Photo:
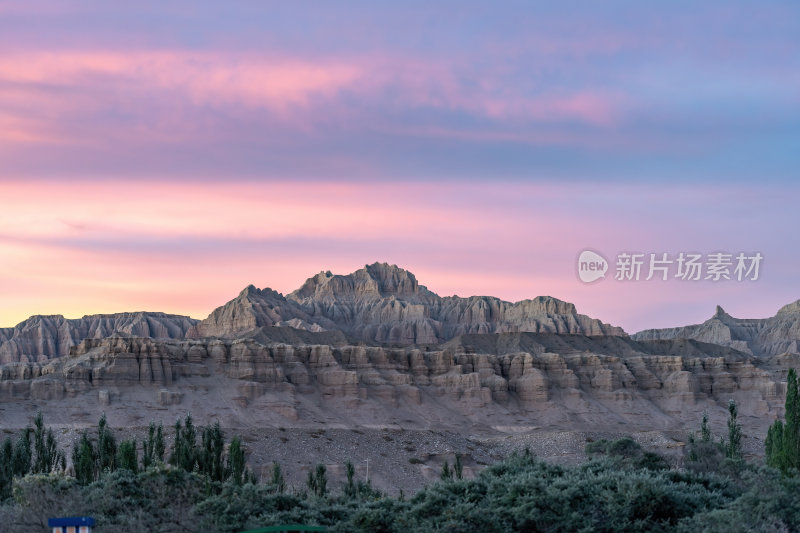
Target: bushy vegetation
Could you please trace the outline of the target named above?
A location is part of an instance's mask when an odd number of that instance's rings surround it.
[[[232,532],[276,524],[301,523],[326,526],[332,532],[381,532],[686,531],[800,531],[800,480],[793,471],[743,461],[736,403],[730,402],[727,437],[714,440],[705,413],[698,433],[691,435],[682,468],[671,467],[664,457],[647,451],[630,438],[594,441],[585,448],[590,460],[579,466],[567,467],[540,461],[526,449],[486,468],[473,479],[463,479],[462,457],[442,465],[441,480],[420,490],[410,498],[389,496],[356,479],[352,463],[345,464],[346,482],[333,485],[328,479],[324,464],[310,469],[304,490],[287,490],[282,467],[274,462],[270,479],[262,484],[247,470],[243,445],[237,436],[228,441],[218,424],[197,429],[189,416],[175,425],[175,440],[166,462],[163,429],[151,424],[139,459],[136,441],[117,441],[103,418],[94,436],[85,431],[74,445],[75,476],[64,473],[63,453],[52,447],[40,420],[14,440],[7,439],[0,450],[2,479],[14,479],[12,491],[6,489],[0,511],[0,521],[11,531],[44,531],[47,517],[86,514],[96,517],[99,532],[116,530],[189,531]]]
[[[610,441],[604,439],[587,444],[585,452],[591,456],[604,456],[624,467],[633,468],[655,470],[664,470],[669,469],[670,465],[663,456],[655,453],[643,450],[641,446],[628,436],[614,441]]]
[[[579,467],[558,466],[538,460],[529,453],[518,453],[484,470],[473,480],[446,480],[424,488],[408,500],[389,497],[349,478],[341,487],[287,493],[281,481],[261,484],[212,481],[208,475],[160,464],[138,472],[119,468],[84,486],[75,478],[58,474],[28,475],[15,483],[13,500],[0,509],[0,519],[14,531],[42,531],[47,516],[90,514],[98,520],[98,532],[115,530],[192,531],[235,531],[267,525],[298,523],[327,525],[331,531],[365,532],[446,531],[456,532],[569,531],[796,531],[800,525],[800,482],[771,468],[745,465],[734,475],[636,467],[625,458],[601,454]],[[315,479],[321,470],[313,469]]]

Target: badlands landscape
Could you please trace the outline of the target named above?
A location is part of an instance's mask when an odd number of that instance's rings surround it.
[[[746,457],[762,456],[767,427],[783,413],[787,371],[800,365],[800,300],[785,306],[770,318],[742,319],[732,317],[719,307],[704,324],[628,334],[618,327],[578,313],[574,305],[546,295],[513,303],[488,296],[442,297],[420,284],[412,273],[393,265],[374,263],[345,276],[321,271],[288,295],[250,285],[203,320],[154,312],[136,312],[68,319],[61,316],[34,316],[14,327],[0,328],[0,424],[5,434],[16,434],[40,410],[66,450],[82,429],[95,425],[104,412],[119,435],[141,438],[152,420],[168,428],[189,412],[200,426],[219,421],[227,433],[243,435],[250,467],[262,477],[268,476],[274,460],[282,464],[290,485],[301,487],[309,469],[322,462],[333,480],[344,479],[344,462],[353,461],[357,475],[390,492],[413,491],[439,476],[443,461],[462,456],[466,478],[513,451],[526,447],[549,461],[572,464],[584,460],[584,445],[594,440],[628,435],[680,465],[688,432],[698,429],[704,410],[716,435],[724,434],[729,399],[737,401]]]

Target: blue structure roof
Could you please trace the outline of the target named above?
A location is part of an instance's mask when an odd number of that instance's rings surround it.
[[[48,519],[48,527],[57,527],[80,526],[95,526],[95,519],[91,517],[64,517],[62,518],[52,518]]]

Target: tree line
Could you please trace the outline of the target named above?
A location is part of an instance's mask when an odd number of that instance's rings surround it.
[[[177,420],[174,429],[174,440],[170,454],[165,458],[166,449],[163,425],[151,422],[140,449],[136,440],[117,440],[115,433],[109,426],[105,414],[98,421],[95,438],[85,429],[73,444],[71,457],[74,478],[82,485],[97,481],[104,475],[123,469],[136,473],[154,466],[165,463],[188,472],[196,472],[218,482],[228,481],[240,485],[246,482],[256,482],[256,476],[246,465],[245,450],[240,436],[235,436],[228,442],[218,422],[197,429],[190,414],[183,420]],[[0,501],[10,497],[13,480],[31,474],[67,473],[66,455],[58,446],[52,429],[45,428],[43,415],[40,410],[35,416],[33,426],[23,429],[15,441],[7,437],[0,448]]]

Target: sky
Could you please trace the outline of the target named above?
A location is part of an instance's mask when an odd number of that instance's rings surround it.
[[[166,311],[203,318],[250,283],[288,293],[320,270],[346,274],[376,261],[398,264],[439,295],[492,295],[514,301],[546,294],[574,303],[579,311],[632,331],[702,322],[721,304],[734,317],[766,317],[798,298],[800,163],[800,5],[796,2],[486,2],[462,1],[420,2],[136,2],[0,0],[0,326],[12,326],[33,314],[81,315],[136,310]],[[585,284],[578,276],[578,255],[592,249],[608,262],[606,278]],[[699,281],[676,278],[678,254],[700,254],[705,268]],[[615,279],[621,253],[642,253],[645,263],[640,279]],[[762,256],[757,279],[735,279],[736,255]],[[730,254],[729,280],[704,279],[714,253]],[[650,253],[672,261],[667,281],[646,278]]]

